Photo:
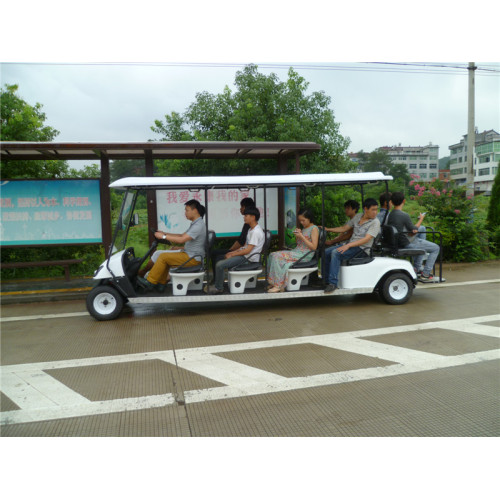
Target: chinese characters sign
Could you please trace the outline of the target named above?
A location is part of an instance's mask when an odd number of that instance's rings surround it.
[[[30,245],[51,244],[98,243],[102,242],[99,180],[14,180],[1,182],[0,201],[1,216],[0,220],[1,240],[1,245]]]
[[[188,200],[195,199],[208,209],[208,223],[209,229],[214,230],[219,237],[239,236],[243,225],[243,217],[240,212],[240,203],[243,198],[249,197],[253,198],[261,214],[260,225],[264,229],[264,194],[263,189],[259,189],[247,191],[241,191],[237,189],[213,189],[208,191],[208,208],[205,199],[205,191],[173,190],[167,190],[157,191],[157,201],[158,229],[161,231],[182,234],[188,229],[190,222],[184,216],[184,205]],[[267,228],[276,234],[278,226],[277,219],[277,188],[268,188],[266,192]]]

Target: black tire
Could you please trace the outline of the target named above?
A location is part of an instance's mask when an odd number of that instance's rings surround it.
[[[87,309],[92,316],[98,320],[102,321],[115,319],[122,311],[124,302],[122,295],[114,288],[110,286],[96,286],[88,295],[86,301]]]
[[[380,296],[386,303],[396,305],[404,304],[411,298],[413,291],[413,283],[410,277],[403,273],[395,273],[388,276],[383,282],[379,291]]]

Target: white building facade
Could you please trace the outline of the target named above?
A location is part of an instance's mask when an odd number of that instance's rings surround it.
[[[439,177],[439,146],[430,144],[426,146],[412,146],[404,147],[402,146],[382,147],[378,149],[387,153],[393,164],[404,164],[410,174],[417,174],[422,181],[430,181],[434,178]]]
[[[481,133],[476,132],[475,136],[474,159],[474,188],[475,192],[482,192],[491,191],[493,184],[494,178],[498,170],[498,163],[500,160],[500,134],[493,130],[489,130]],[[467,180],[467,133],[460,142],[449,147],[450,153],[450,178],[458,184],[465,184]]]

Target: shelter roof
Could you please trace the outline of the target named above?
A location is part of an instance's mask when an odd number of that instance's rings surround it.
[[[319,151],[322,146],[313,142],[244,142],[222,141],[205,142],[197,141],[167,142],[114,142],[110,143],[96,142],[74,142],[70,143],[52,142],[14,142],[0,142],[1,160],[98,160],[106,157],[111,160],[122,159],[145,159],[149,154],[154,159],[228,159],[232,158],[249,159],[260,159],[295,158],[310,153]]]

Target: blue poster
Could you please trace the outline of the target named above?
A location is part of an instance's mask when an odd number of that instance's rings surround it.
[[[0,187],[0,202],[1,216],[0,220],[1,246],[13,245],[65,244],[80,243],[102,243],[100,193],[99,180],[77,179],[79,180],[20,180],[2,181]]]

